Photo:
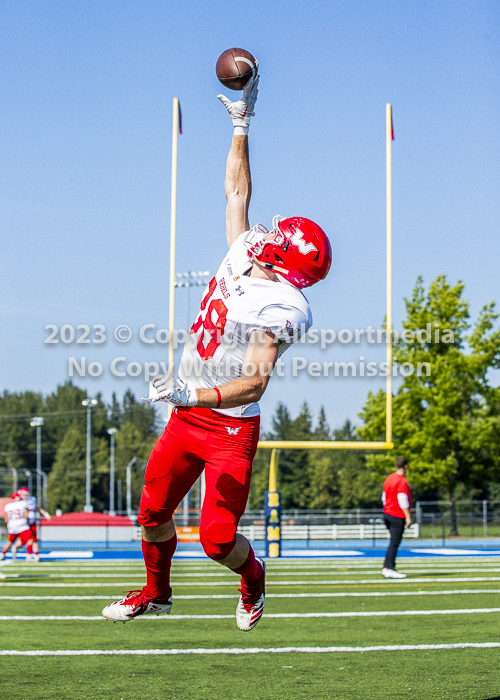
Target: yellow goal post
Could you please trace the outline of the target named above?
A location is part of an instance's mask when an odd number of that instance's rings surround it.
[[[389,370],[386,379],[386,441],[365,442],[361,441],[279,441],[267,440],[259,441],[258,448],[275,450],[280,449],[324,449],[357,450],[391,450],[394,446],[392,439],[392,300],[392,141],[393,137],[392,118],[392,106],[388,103],[386,107],[386,325],[387,331],[386,358],[387,366]],[[272,463],[277,464],[277,452],[272,452]]]

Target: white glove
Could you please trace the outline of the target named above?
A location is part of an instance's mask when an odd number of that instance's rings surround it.
[[[190,388],[186,383],[170,374],[165,375],[156,375],[149,384],[149,394],[148,398],[143,398],[144,401],[151,402],[163,401],[178,406],[197,406],[197,401],[196,390]]]
[[[232,120],[235,129],[234,134],[239,135],[247,135],[249,129],[251,117],[255,115],[253,110],[257,99],[260,76],[258,74],[255,78],[251,78],[245,86],[241,99],[233,103],[229,98],[221,94],[216,97],[224,104]]]

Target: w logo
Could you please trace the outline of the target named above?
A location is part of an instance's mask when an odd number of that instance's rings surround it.
[[[235,427],[233,428],[229,426],[225,426],[227,431],[228,435],[232,435],[234,436],[238,435],[239,431],[240,431],[241,427]]]
[[[303,238],[303,233],[298,229],[296,229],[292,237],[291,236],[291,241],[297,246],[301,254],[306,255],[311,252],[318,250],[316,246],[312,243],[306,243]]]

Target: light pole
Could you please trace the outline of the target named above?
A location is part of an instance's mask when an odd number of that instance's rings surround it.
[[[183,287],[187,288],[186,326],[186,330],[189,331],[190,317],[190,288],[194,286],[206,286],[208,283],[210,275],[210,271],[188,271],[184,272],[176,273],[175,287]]]
[[[82,401],[82,405],[87,407],[87,425],[86,448],[86,502],[84,508],[84,512],[90,513],[93,512],[93,508],[91,504],[91,408],[97,405],[98,400],[87,397],[88,398]]]
[[[127,465],[126,470],[126,503],[127,517],[132,520],[133,518],[132,508],[131,487],[131,471],[132,467],[135,463],[137,461],[137,457],[133,457]]]
[[[31,494],[32,490],[32,472],[28,470],[24,470],[24,473],[28,480],[28,490]]]
[[[186,314],[186,331],[189,332],[190,324],[190,289],[194,286],[201,286],[205,287],[209,281],[210,275],[210,271],[189,271],[176,273],[175,287],[185,287],[187,291]],[[183,500],[183,524],[187,527],[189,519],[189,512],[190,492],[188,492]]]
[[[115,484],[115,434],[118,430],[115,428],[111,428],[107,430],[107,431],[110,436],[110,475],[109,492],[110,490],[109,499],[109,515],[115,515],[115,500],[114,496]]]
[[[36,497],[38,506],[41,505],[42,492],[41,477],[42,473],[41,466],[41,428],[44,423],[43,417],[33,417],[30,423],[30,427],[36,427],[37,456],[36,461]]]

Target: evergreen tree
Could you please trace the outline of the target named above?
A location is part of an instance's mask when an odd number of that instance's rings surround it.
[[[86,435],[75,420],[67,430],[58,448],[53,466],[48,478],[47,491],[48,489],[49,512],[54,512],[58,507],[64,512],[82,511],[85,504],[86,462]]]

